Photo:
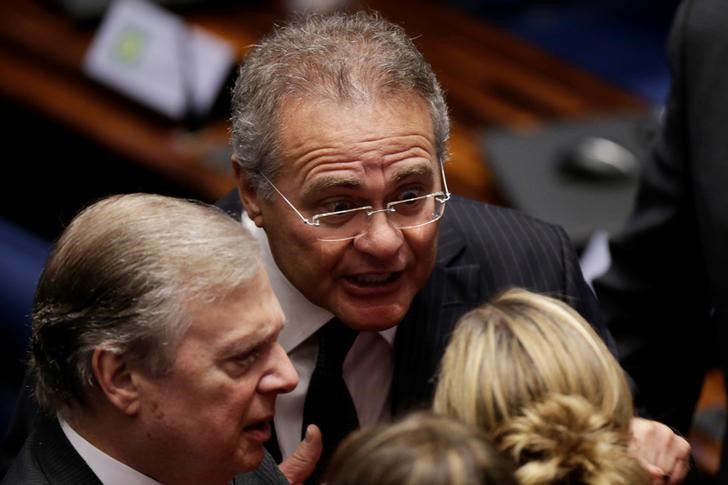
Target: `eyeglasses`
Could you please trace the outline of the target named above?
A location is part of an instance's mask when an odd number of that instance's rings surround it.
[[[310,218],[306,218],[279,190],[264,174],[260,174],[300,218],[307,225],[318,228],[320,234],[318,239],[322,241],[342,241],[356,238],[365,234],[368,230],[368,221],[373,215],[381,212],[387,216],[390,224],[397,229],[412,229],[430,224],[440,219],[444,212],[446,202],[450,199],[444,172],[444,167],[440,164],[444,192],[435,192],[424,195],[388,202],[383,209],[375,209],[370,205],[344,210],[316,214]]]

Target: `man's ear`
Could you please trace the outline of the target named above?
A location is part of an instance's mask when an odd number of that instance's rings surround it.
[[[92,354],[92,369],[97,382],[102,392],[111,404],[126,415],[135,415],[139,409],[139,393],[131,370],[124,355],[107,349],[97,347]]]
[[[257,190],[249,178],[247,172],[243,170],[234,155],[232,158],[232,164],[240,197],[246,214],[253,220],[258,227],[263,227],[263,216],[260,207],[259,199]]]

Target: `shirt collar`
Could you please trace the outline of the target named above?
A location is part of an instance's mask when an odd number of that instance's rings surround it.
[[[398,325],[396,325],[388,329],[379,332],[380,336],[389,344],[390,348],[394,349],[394,341]]]
[[[160,483],[106,454],[84,438],[79,434],[64,420],[59,417],[59,422],[63,432],[73,447],[78,453],[84,461],[103,484],[111,484],[122,483],[130,485],[161,485]]]

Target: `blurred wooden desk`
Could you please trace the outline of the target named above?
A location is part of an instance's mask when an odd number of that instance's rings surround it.
[[[498,202],[498,194],[477,146],[477,136],[486,128],[493,125],[527,127],[552,119],[644,107],[640,100],[521,41],[449,7],[433,2],[410,0],[371,0],[367,5],[404,26],[433,66],[446,91],[453,118],[451,161],[447,168],[450,185],[453,191],[476,199]],[[93,29],[77,25],[39,0],[3,0],[0,6],[0,95],[67,127],[122,156],[190,189],[203,199],[214,200],[232,187],[231,170],[226,162],[220,160],[227,141],[227,120],[213,120],[194,133],[151,114],[133,103],[85,78],[81,71],[82,58],[93,34]],[[189,20],[228,40],[243,58],[246,48],[269,30],[275,21],[285,20],[282,10],[274,5],[243,6],[230,3],[186,12]]]

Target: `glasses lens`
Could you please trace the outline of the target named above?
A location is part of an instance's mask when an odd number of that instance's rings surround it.
[[[315,216],[319,224],[318,229],[321,235],[319,239],[325,241],[334,241],[350,239],[357,237],[365,232],[367,227],[369,207],[362,207],[362,208],[340,212],[328,213]]]
[[[438,220],[443,214],[447,197],[441,193],[434,193],[429,195],[389,203],[386,210],[373,212],[384,212],[393,226],[399,229],[408,229],[426,225]],[[337,213],[333,213],[317,215],[315,219],[319,222],[320,241],[340,241],[355,238],[367,232],[370,221],[371,208],[363,208]]]
[[[390,219],[395,227],[402,229],[412,228],[428,224],[434,222],[440,218],[444,211],[445,203],[444,194],[438,193],[428,194],[428,195],[391,203],[388,205],[395,210],[389,214]]]

